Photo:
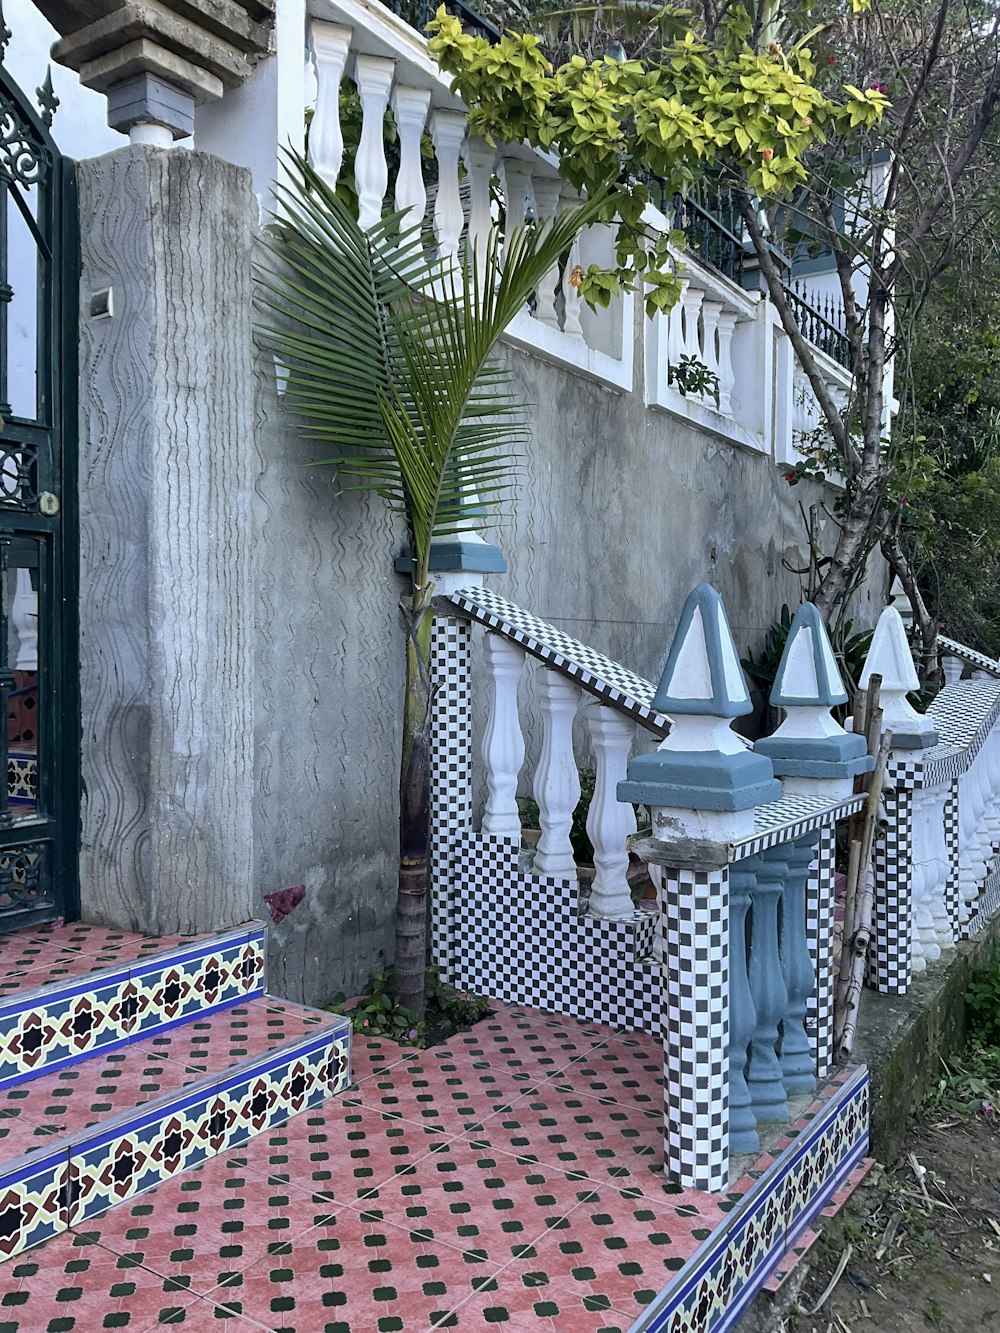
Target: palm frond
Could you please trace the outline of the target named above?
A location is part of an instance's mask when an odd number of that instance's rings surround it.
[[[290,156],[290,184],[279,189],[281,209],[271,246],[274,262],[260,278],[260,303],[267,312],[266,342],[289,372],[284,401],[310,438],[333,447],[331,455],[316,462],[337,466],[344,489],[372,489],[405,514],[417,569],[425,572],[431,539],[468,526],[470,495],[487,511],[504,502],[516,474],[516,452],[528,439],[523,403],[515,396],[509,376],[491,357],[502,334],[583,227],[596,219],[604,199],[601,195],[547,223],[518,229],[504,237],[502,258],[499,233],[490,233],[483,266],[441,263],[425,254],[420,226],[406,227],[404,214],[390,214],[365,233],[347,206],[301,158]]]

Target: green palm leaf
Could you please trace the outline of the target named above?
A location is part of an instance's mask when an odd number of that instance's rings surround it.
[[[501,504],[514,483],[517,451],[528,438],[523,406],[513,394],[508,374],[490,358],[502,334],[583,227],[598,218],[603,194],[545,224],[517,229],[505,238],[502,257],[498,233],[491,233],[482,274],[472,266],[442,264],[425,253],[420,226],[407,226],[403,214],[390,214],[365,233],[347,206],[300,157],[289,155],[289,184],[278,191],[281,207],[271,244],[273,261],[260,278],[260,301],[269,315],[265,336],[276,357],[289,370],[284,404],[299,420],[306,435],[332,449],[319,463],[337,467],[346,486],[374,490],[405,515],[418,579],[425,583],[431,540],[468,526],[470,495],[485,509]]]

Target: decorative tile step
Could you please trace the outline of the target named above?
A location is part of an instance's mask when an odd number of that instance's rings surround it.
[[[0,1091],[110,1051],[190,1019],[246,1002],[264,993],[265,927],[258,922],[221,935],[185,941],[148,940],[80,926],[28,933],[18,932],[0,939],[0,971],[9,967],[19,983],[0,1000]]]
[[[0,1257],[11,1257],[199,1163],[244,1144],[252,1135],[279,1125],[290,1116],[317,1105],[347,1086],[350,1076],[350,1023],[340,1016],[307,1011],[272,1000],[257,1000],[130,1045],[7,1091],[0,1112],[0,1132],[21,1157],[0,1163]]]

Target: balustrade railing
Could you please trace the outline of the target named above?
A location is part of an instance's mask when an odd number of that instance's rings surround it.
[[[808,341],[825,352],[846,369],[851,369],[851,353],[850,342],[844,327],[844,308],[830,296],[818,296],[810,291],[802,280],[791,280],[785,282],[785,293],[789,306],[799,328]]]

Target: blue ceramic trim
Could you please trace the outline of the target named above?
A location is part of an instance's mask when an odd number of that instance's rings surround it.
[[[815,706],[829,708],[848,702],[848,696],[838,672],[835,682],[827,670],[828,664],[820,650],[820,643],[823,637],[827,637],[827,631],[821,615],[812,603],[807,602],[801,605],[793,618],[769,699],[772,706],[789,707]],[[802,697],[785,693],[783,687],[784,677],[794,641],[800,632],[807,628],[812,629],[813,659],[818,685],[818,693],[811,697]]]
[[[32,1179],[68,1162],[69,1149],[64,1140],[53,1140],[64,1144],[63,1148],[47,1153],[33,1152],[3,1163],[0,1172],[0,1191]]]
[[[267,928],[261,926],[255,930],[245,928],[214,940],[208,940],[167,953],[154,955],[147,960],[132,965],[127,969],[131,977],[143,977],[160,970],[166,965],[175,966],[225,950],[241,943],[259,942],[264,947]]]
[[[752,713],[752,703],[736,653],[737,667],[744,685],[744,696],[738,700],[730,697],[727,691],[722,653],[720,621],[729,626],[720,594],[709,583],[702,583],[692,591],[685,602],[662,676],[651,706],[659,712],[733,718]],[[710,699],[690,699],[669,694],[669,684],[696,611],[700,611],[705,634],[705,640],[714,696]]]
[[[628,764],[628,778],[617,785],[618,801],[646,804],[652,806],[734,812],[778,800],[782,793],[781,784],[775,780],[770,760],[749,750],[728,756],[715,751],[681,751],[658,750],[636,757]]]
[[[447,539],[433,542],[429,557],[428,568],[431,573],[458,572],[505,573],[509,567],[499,548],[493,545],[463,540]],[[412,559],[407,551],[394,560],[395,572],[409,576],[412,571]]]
[[[894,730],[892,734],[892,749],[916,750],[930,748],[938,744],[939,735],[934,729],[924,733],[914,733],[902,732]]]
[[[840,1095],[826,1106],[752,1187],[722,1225],[700,1248],[675,1278],[663,1288],[656,1299],[631,1326],[627,1333],[662,1333],[704,1277],[723,1258],[731,1240],[769,1201],[800,1159],[828,1132],[833,1124],[858,1097],[864,1096],[869,1083],[868,1069],[863,1066],[841,1090]],[[787,1226],[781,1228],[778,1243],[771,1248],[737,1292],[719,1321],[712,1326],[711,1333],[725,1333],[734,1326],[739,1315],[785,1256],[794,1241],[824,1207],[868,1151],[869,1140],[867,1130],[845,1156],[828,1179],[818,1183],[814,1196]]]

